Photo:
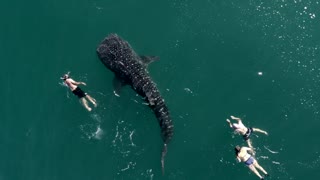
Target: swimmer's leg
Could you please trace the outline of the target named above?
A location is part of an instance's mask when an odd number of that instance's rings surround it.
[[[87,93],[86,97],[90,102],[96,106],[96,99],[95,99],[89,95]]]
[[[257,161],[256,160],[253,164],[254,166],[260,170],[266,175],[268,175],[268,173],[259,165]]]
[[[246,141],[248,145],[248,148],[249,146],[252,150],[252,154],[254,157],[255,153],[255,149],[253,148],[251,139],[247,139]]]
[[[263,178],[257,170],[253,164],[252,164],[248,166],[250,170],[256,174],[260,179],[264,179]],[[256,160],[255,159],[255,161],[256,161]]]
[[[251,129],[255,132],[265,133],[263,134],[267,135],[269,134],[265,131],[257,128],[253,128]]]
[[[81,101],[84,107],[89,111],[93,110],[88,106],[88,103],[86,99],[85,98],[81,98]]]
[[[97,106],[96,100],[89,95],[87,93],[86,97],[96,108]]]

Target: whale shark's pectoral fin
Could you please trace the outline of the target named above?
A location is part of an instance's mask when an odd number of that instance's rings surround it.
[[[114,91],[113,91],[116,96],[120,97],[120,92],[122,88],[122,87],[126,85],[126,83],[118,77],[116,75],[113,79],[113,85]]]
[[[147,65],[154,61],[158,60],[160,58],[157,56],[140,56],[141,61],[144,65],[145,63],[145,66],[149,66]]]

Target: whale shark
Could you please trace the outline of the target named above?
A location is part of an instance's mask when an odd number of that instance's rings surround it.
[[[115,74],[113,82],[115,95],[119,95],[120,88],[126,85],[130,85],[134,91],[142,97],[153,111],[157,119],[160,126],[163,143],[161,158],[162,173],[164,174],[164,159],[167,152],[167,146],[173,136],[173,124],[169,112],[168,108],[158,89],[155,84],[152,80],[147,70],[148,65],[159,58],[155,56],[148,56],[138,55],[133,49],[128,42],[124,40],[116,34],[109,34],[99,45],[97,49],[97,53],[99,58],[105,66]]]

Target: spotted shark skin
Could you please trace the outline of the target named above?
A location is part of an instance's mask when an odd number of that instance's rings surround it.
[[[145,99],[149,106],[153,111],[157,119],[161,129],[162,138],[164,143],[162,151],[161,161],[162,169],[163,174],[164,172],[164,158],[167,152],[167,145],[173,137],[173,124],[168,109],[155,84],[152,80],[147,70],[147,65],[151,62],[156,59],[156,57],[144,56],[139,56],[132,48],[128,42],[124,40],[116,34],[109,34],[100,44],[97,49],[97,53],[99,58],[105,66],[113,72],[114,72],[116,79],[121,81],[123,85],[130,85],[134,91]]]

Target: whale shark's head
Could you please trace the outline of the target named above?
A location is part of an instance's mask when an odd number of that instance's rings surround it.
[[[98,55],[101,60],[106,64],[108,64],[108,61],[113,61],[117,60],[117,57],[116,57],[118,53],[117,53],[119,46],[117,35],[111,34],[102,41],[98,47],[97,50]]]
[[[106,66],[111,67],[114,63],[119,62],[124,62],[133,59],[135,59],[137,55],[136,54],[131,47],[128,42],[124,40],[119,36],[116,34],[110,34],[101,42],[97,49],[97,51],[98,55],[101,60]]]

